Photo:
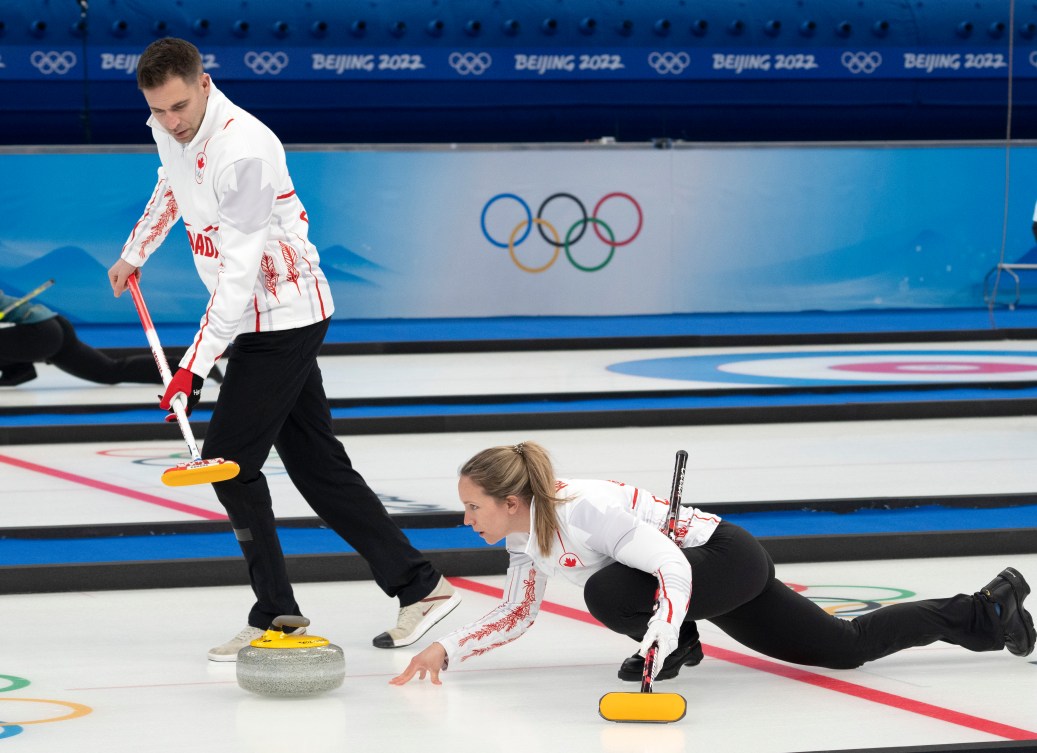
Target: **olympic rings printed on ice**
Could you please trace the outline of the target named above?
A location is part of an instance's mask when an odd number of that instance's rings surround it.
[[[870,74],[875,72],[882,63],[882,57],[880,53],[875,51],[869,52],[860,52],[846,51],[841,55],[840,62],[851,74]]]
[[[1032,51],[1029,56],[1029,62],[1033,67],[1037,67],[1037,51]]]
[[[30,55],[30,63],[44,75],[65,75],[77,64],[77,56],[71,51],[41,51],[37,50]]]
[[[63,721],[81,717],[92,712],[92,708],[78,703],[48,699],[26,698],[0,698],[0,703],[7,702],[38,703],[64,707],[70,710],[63,715],[36,719],[8,721],[8,715],[0,709],[0,740],[18,735],[24,731],[24,727],[29,725]],[[30,685],[29,679],[7,675],[0,675],[0,679],[6,680],[9,684],[5,687],[0,688],[0,692],[5,692],[19,690]]]
[[[1,726],[23,726],[70,720],[84,716],[92,712],[91,708],[82,704],[72,702],[47,699],[25,698],[0,698],[0,703],[9,702],[23,702],[48,704],[66,707],[71,711],[61,716],[27,720],[9,721],[0,721]]]
[[[479,76],[489,69],[492,64],[492,58],[488,53],[484,52],[475,53],[471,52],[454,52],[449,55],[448,60],[449,65],[459,74],[464,76],[471,75]]]
[[[662,53],[658,52],[653,52],[649,55],[648,60],[649,65],[662,75],[672,74],[677,75],[681,73],[689,66],[691,61],[688,53],[682,51],[677,53],[667,51]]]
[[[572,267],[585,272],[593,272],[601,270],[611,262],[618,247],[629,245],[636,239],[642,230],[644,218],[640,205],[631,195],[621,192],[613,192],[601,197],[589,216],[582,201],[574,195],[559,191],[545,199],[539,207],[535,217],[526,201],[516,194],[500,193],[489,199],[482,209],[480,224],[484,237],[494,246],[508,250],[510,258],[519,269],[529,273],[539,273],[545,271],[555,263],[563,249]],[[597,215],[610,199],[625,199],[631,203],[637,214],[637,224],[633,232],[625,239],[617,240],[611,227]],[[487,214],[494,203],[505,200],[513,201],[521,207],[524,215],[513,227],[506,242],[493,237],[486,225]],[[597,238],[610,249],[601,263],[592,265],[579,263],[572,254],[572,247],[583,238],[589,224]],[[554,225],[543,217],[545,210],[551,202],[562,199],[576,203],[581,217],[572,224],[565,233],[564,240]],[[518,257],[516,248],[527,240],[535,225],[540,238],[554,248],[549,260],[540,266],[526,265]]]
[[[6,687],[0,688],[0,692],[5,692],[18,690],[29,685],[31,683],[27,679],[19,677],[7,675],[0,675],[0,679],[8,680],[10,684]]]
[[[915,592],[905,589],[889,586],[853,585],[808,585],[785,583],[793,590],[805,596],[833,616],[842,617],[857,617],[893,603],[899,602],[916,596]]]
[[[260,75],[268,74],[277,76],[288,65],[289,61],[288,55],[282,51],[274,52],[265,51],[261,52],[249,51],[244,55],[244,62],[255,74]]]

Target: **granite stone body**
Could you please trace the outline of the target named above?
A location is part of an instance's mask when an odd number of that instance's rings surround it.
[[[260,695],[286,697],[313,695],[335,689],[343,684],[345,673],[345,664],[343,650],[333,643],[324,646],[300,648],[261,648],[249,645],[238,652],[236,671],[238,683],[243,689]]]

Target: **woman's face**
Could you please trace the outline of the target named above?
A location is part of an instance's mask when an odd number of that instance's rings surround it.
[[[483,488],[466,476],[460,476],[458,484],[459,497],[465,511],[464,524],[469,526],[489,544],[495,544],[513,532],[521,529],[516,526],[522,523],[519,506],[522,504],[512,497],[505,500],[498,500],[486,493]],[[525,518],[528,531],[528,514]]]

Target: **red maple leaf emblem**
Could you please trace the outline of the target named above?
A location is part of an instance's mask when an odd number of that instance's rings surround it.
[[[563,566],[568,567],[575,567],[577,563],[576,557],[570,556],[566,556],[562,562]]]
[[[199,154],[197,160],[197,165],[198,169],[203,169],[205,165],[205,159],[204,154]]]

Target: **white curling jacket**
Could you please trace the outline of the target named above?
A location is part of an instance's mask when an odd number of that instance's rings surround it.
[[[203,121],[193,141],[182,146],[152,116],[149,121],[161,160],[156,187],[144,212],[122,249],[121,259],[141,267],[167,236],[176,219],[183,219],[196,269],[211,295],[196,335],[179,365],[203,377],[238,333],[295,329],[329,318],[335,310],[328,283],[320,267],[317,250],[308,240],[308,217],[294,189],[281,142],[265,125],[229,100],[212,82]]]
[[[656,575],[658,582],[657,609],[650,621],[664,620],[679,628],[687,613],[692,589],[691,567],[679,549],[704,545],[720,523],[720,517],[694,508],[681,508],[676,529],[676,546],[663,531],[669,503],[639,488],[611,481],[558,479],[558,495],[569,500],[556,507],[560,528],[547,556],[541,555],[535,532],[508,535],[505,541],[509,562],[503,602],[486,616],[437,640],[447,651],[447,665],[478,655],[517,639],[533,624],[542,603],[548,579],[555,574],[582,586],[598,570],[616,562]]]

